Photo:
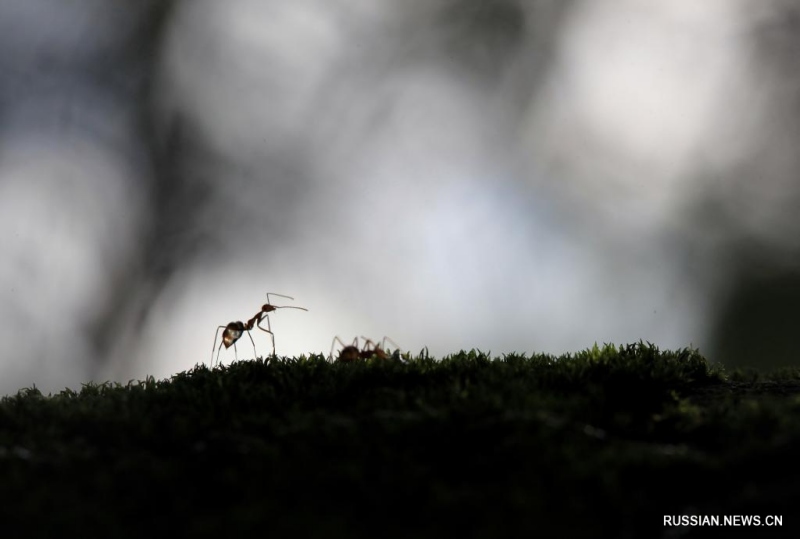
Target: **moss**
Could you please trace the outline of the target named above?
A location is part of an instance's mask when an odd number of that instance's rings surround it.
[[[421,355],[406,362],[373,360],[337,365],[317,356],[239,362],[212,370],[202,365],[159,382],[152,378],[127,384],[92,384],[46,397],[33,387],[0,400],[0,488],[6,526],[25,525],[28,537],[79,534],[96,528],[117,537],[138,537],[156,530],[198,536],[263,536],[269,533],[334,537],[438,537],[458,534],[499,537],[551,532],[559,535],[637,537],[663,534],[663,515],[760,512],[792,513],[788,499],[771,493],[795,492],[798,475],[793,461],[800,446],[800,402],[796,372],[758,373],[757,378],[732,375],[706,361],[696,350],[663,351],[642,342],[623,346],[606,345],[559,357],[516,354],[493,358],[472,349],[437,360]]]

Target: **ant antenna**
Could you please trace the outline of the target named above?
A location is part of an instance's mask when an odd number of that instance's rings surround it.
[[[280,308],[292,308],[307,311],[309,309],[297,306],[278,306],[270,304],[270,294],[288,299],[295,300],[292,297],[276,293],[267,293],[267,303],[262,306],[260,311],[255,314],[247,323],[250,330],[255,325],[260,329],[270,334],[271,336],[273,347],[273,357],[276,357],[275,337],[272,331],[268,313],[273,312]],[[267,322],[267,328],[261,327],[261,323],[265,318]]]

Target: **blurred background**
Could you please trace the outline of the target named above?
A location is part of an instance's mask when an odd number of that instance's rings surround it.
[[[46,393],[92,381],[162,378],[210,360],[217,326],[252,317],[273,291],[295,299],[272,297],[272,304],[307,307],[278,310],[270,316],[278,356],[330,352],[333,336],[389,338],[416,355],[425,345],[434,357],[475,348],[489,353],[566,353],[599,344],[649,341],[663,348],[697,347],[707,358],[731,366],[800,365],[795,343],[800,275],[800,6],[795,0],[646,1],[642,0],[236,0],[0,0],[0,339],[0,394],[35,385]],[[258,355],[272,353],[268,333],[252,332]],[[238,359],[253,358],[253,346],[245,335],[237,344]],[[235,359],[233,347],[219,354],[225,364]]]

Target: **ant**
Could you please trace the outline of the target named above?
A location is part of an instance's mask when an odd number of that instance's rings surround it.
[[[333,350],[337,341],[343,346],[342,350],[340,350],[336,361],[347,363],[368,359],[374,357],[384,360],[391,359],[401,360],[400,347],[391,339],[385,336],[379,346],[372,340],[365,337],[361,337],[364,341],[364,345],[362,349],[358,349],[358,337],[354,338],[352,345],[346,345],[337,335],[332,342],[331,352],[328,358],[333,359]],[[389,355],[385,349],[385,344],[387,340],[395,346],[395,350],[393,354]]]
[[[352,345],[345,345],[338,336],[335,336],[332,342],[331,352],[328,359],[333,360],[333,349],[337,340],[343,347],[338,356],[336,361],[343,362],[354,362],[360,359],[360,351],[357,345],[358,341],[358,337],[355,338]]]
[[[274,295],[293,300],[292,297],[275,293],[267,293],[267,298],[268,302],[262,306],[260,310],[251,318],[247,322],[237,321],[231,322],[225,326],[218,326],[212,348],[212,361],[213,359],[213,351],[216,346],[216,340],[219,333],[219,329],[224,329],[220,345],[217,348],[217,363],[219,360],[219,354],[223,345],[227,350],[232,344],[238,361],[238,355],[235,343],[242,335],[246,331],[253,345],[255,357],[257,357],[255,345],[250,332],[255,326],[270,334],[272,338],[273,348],[273,357],[276,355],[274,334],[271,329],[268,314],[280,308],[293,308],[308,311],[306,308],[294,306],[275,306],[270,303],[270,295]],[[263,328],[260,324],[265,318],[267,322],[268,328]]]

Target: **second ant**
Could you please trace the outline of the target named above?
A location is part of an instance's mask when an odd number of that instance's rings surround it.
[[[386,360],[391,359],[405,362],[404,361],[400,352],[400,347],[391,339],[385,336],[382,340],[380,346],[370,339],[362,336],[364,343],[363,347],[359,349],[358,344],[358,336],[354,339],[352,344],[347,345],[336,335],[332,342],[331,351],[328,358],[333,362],[333,352],[337,341],[342,347],[335,361],[345,363],[349,363],[369,359],[374,357],[379,359]],[[396,347],[391,355],[387,353],[385,346],[386,340]]]

